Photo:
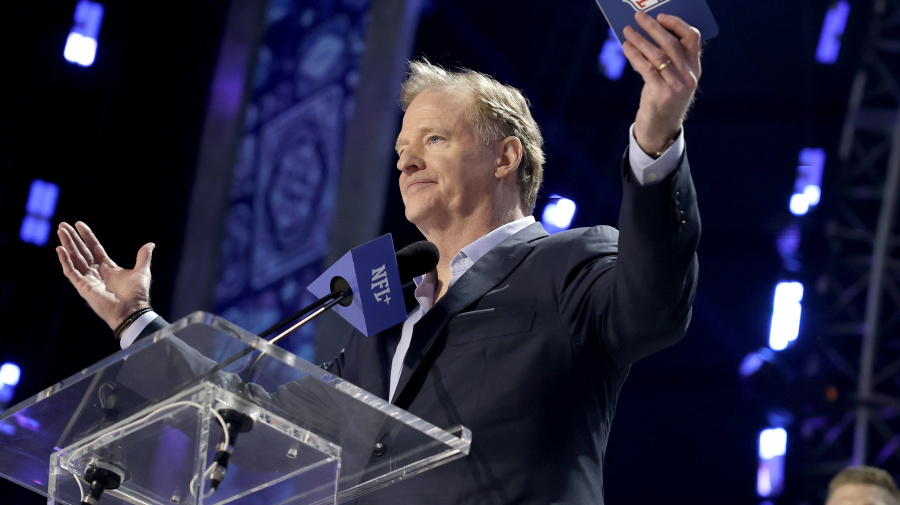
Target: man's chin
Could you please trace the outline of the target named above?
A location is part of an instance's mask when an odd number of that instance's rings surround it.
[[[426,226],[428,222],[433,220],[429,218],[434,215],[433,209],[431,210],[420,208],[414,208],[406,207],[405,216],[407,220],[421,230]]]
[[[419,227],[419,223],[423,221],[422,213],[414,211],[406,210],[405,215],[406,219],[411,223]]]

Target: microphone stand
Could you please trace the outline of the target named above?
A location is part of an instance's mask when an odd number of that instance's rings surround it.
[[[343,306],[348,306],[352,300],[352,292],[347,281],[337,276],[332,282],[332,292],[324,297],[319,299],[285,319],[277,323],[258,335],[259,338],[264,338],[298,318],[303,316],[312,311],[316,312],[312,315],[268,341],[274,343],[297,329],[330,308],[339,303]],[[217,364],[217,365],[201,376],[190,379],[189,384],[204,379],[215,374],[234,362],[257,350],[253,347],[248,347]]]
[[[348,282],[341,277],[335,277],[331,283],[332,292],[263,332],[258,337],[264,338],[300,317],[313,312],[269,340],[270,343],[275,343],[306,324],[313,319],[338,304],[348,306],[352,301],[353,292]],[[226,446],[224,434],[213,460],[216,466],[210,477],[210,488],[214,492],[224,479],[230,458],[237,440],[239,433],[248,432],[252,429],[253,421],[249,416],[233,409],[224,409],[219,412],[225,421],[229,442]],[[260,353],[254,360],[243,375],[240,393],[246,397],[248,381],[261,362],[265,353]],[[253,351],[251,346],[214,367],[206,376],[208,376],[220,370],[229,364]]]
[[[276,343],[284,337],[300,328],[324,312],[339,304],[346,307],[351,303],[353,294],[346,280],[337,276],[332,282],[332,293],[308,306],[297,313],[282,321],[259,335],[262,339],[275,331],[275,329],[280,328],[310,311],[314,310],[311,314],[304,318],[269,340],[269,343]],[[264,354],[260,353],[247,370],[242,378],[243,387],[252,378],[252,374],[260,362]],[[345,289],[340,283],[347,284]],[[328,300],[322,305],[323,300]]]

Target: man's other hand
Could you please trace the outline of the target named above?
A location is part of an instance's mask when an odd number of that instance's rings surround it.
[[[152,252],[155,247],[152,243],[145,244],[138,252],[134,269],[123,269],[111,260],[90,228],[82,222],[76,222],[74,227],[64,222],[59,225],[57,233],[61,244],[56,250],[65,275],[93,310],[114,330],[130,315],[141,308],[149,307],[150,301],[149,293],[151,281],[150,267]]]
[[[664,150],[677,136],[685,116],[692,102],[701,73],[700,58],[700,32],[677,16],[661,14],[655,19],[642,12],[636,12],[635,18],[640,27],[654,39],[650,41],[630,25],[623,30],[627,41],[623,44],[623,51],[633,67],[642,77],[645,83],[642,90],[639,109],[636,116],[634,128],[635,139],[642,150],[651,155]]]

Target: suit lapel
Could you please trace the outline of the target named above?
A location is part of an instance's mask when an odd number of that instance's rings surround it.
[[[427,356],[438,336],[451,318],[475,302],[489,291],[495,287],[515,269],[533,248],[532,241],[549,236],[540,223],[534,223],[502,242],[476,262],[471,268],[456,281],[443,298],[416,323],[410,345],[406,355],[395,395],[395,403],[400,403],[405,388],[423,360]]]

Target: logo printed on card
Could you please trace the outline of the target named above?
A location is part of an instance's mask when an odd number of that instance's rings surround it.
[[[627,3],[636,11],[648,11],[667,3],[672,0],[623,0],[623,2]]]

